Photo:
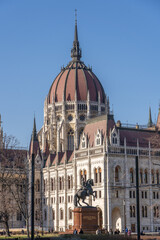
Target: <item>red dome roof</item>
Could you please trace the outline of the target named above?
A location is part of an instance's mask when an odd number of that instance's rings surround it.
[[[70,62],[66,68],[62,69],[62,70],[56,78],[53,83],[49,91],[48,98],[49,103],[52,103],[53,99],[53,97],[55,102],[61,102],[63,99],[63,95],[64,97],[64,101],[75,101],[75,93],[77,90],[77,100],[80,101],[85,101],[87,100],[87,96],[88,90],[90,95],[90,100],[93,101],[97,102],[98,100],[98,92],[100,92],[100,97],[101,103],[105,103],[105,96],[103,88],[100,82],[93,72],[88,68],[85,66],[83,62],[79,61],[76,62]]]
[[[77,91],[77,100],[80,101],[87,101],[87,96],[89,91],[90,99],[92,101],[98,102],[98,91],[100,94],[100,99],[101,103],[105,103],[105,94],[102,86],[100,82],[91,69],[86,67],[84,63],[80,61],[81,55],[81,50],[79,47],[78,35],[77,28],[77,21],[75,24],[75,31],[73,45],[71,52],[72,61],[67,65],[67,67],[62,69],[62,70],[56,78],[53,83],[49,91],[48,98],[48,103],[52,103],[54,98],[55,103],[56,102],[61,102],[64,97],[64,101],[75,101],[75,94]]]

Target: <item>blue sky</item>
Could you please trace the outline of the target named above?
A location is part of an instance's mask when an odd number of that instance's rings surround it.
[[[66,65],[70,60],[70,52],[72,45],[74,34],[74,10],[77,9],[78,21],[78,31],[80,46],[82,49],[82,60],[86,65],[90,65],[102,84],[106,93],[110,98],[110,103],[113,108],[116,121],[120,119],[122,123],[145,124],[148,122],[148,116],[149,106],[151,106],[153,121],[157,117],[160,100],[160,0],[136,0],[132,1],[126,0],[102,0],[98,1],[84,0],[61,0],[57,1],[51,0],[0,0],[0,112],[2,117],[4,132],[12,135],[18,138],[21,146],[28,146],[29,144],[33,123],[34,111],[36,117],[37,129],[40,129],[43,123],[43,112],[44,100],[55,77],[60,72],[61,66]]]

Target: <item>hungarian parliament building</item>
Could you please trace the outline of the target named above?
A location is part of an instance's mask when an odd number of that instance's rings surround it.
[[[118,228],[121,233],[126,227],[133,232],[137,232],[136,191],[136,176],[135,159],[138,155],[139,173],[139,191],[141,231],[148,232],[160,230],[160,191],[159,187],[160,179],[160,110],[157,119],[157,123],[152,123],[151,110],[149,110],[149,118],[147,127],[136,125],[123,125],[120,120],[115,121],[114,116],[110,108],[109,98],[105,93],[100,81],[97,76],[93,73],[92,68],[88,67],[81,61],[82,53],[79,44],[77,28],[77,22],[75,22],[75,28],[73,46],[71,50],[71,60],[66,67],[62,68],[60,73],[55,78],[51,86],[44,102],[44,122],[42,128],[36,133],[36,125],[34,120],[33,132],[27,159],[31,165],[33,152],[35,156],[35,226],[38,230],[42,227],[48,231],[65,231],[72,228],[74,224],[73,214],[74,206],[74,196],[81,187],[82,179],[93,179],[94,183],[93,189],[96,194],[95,201],[91,196],[86,199],[88,204],[98,209],[98,222],[99,228],[115,231]],[[14,222],[14,227],[20,227],[24,226],[23,221],[18,221],[15,215]],[[0,146],[4,144],[0,140]]]

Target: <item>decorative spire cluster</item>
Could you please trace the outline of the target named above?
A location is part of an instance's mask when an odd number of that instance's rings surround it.
[[[34,117],[34,121],[32,135],[32,140],[33,142],[38,140],[36,128],[36,124],[35,115]]]
[[[74,35],[73,48],[71,50],[71,56],[73,61],[79,61],[81,57],[81,50],[79,46],[78,36],[77,25],[77,10],[75,10],[75,30]]]

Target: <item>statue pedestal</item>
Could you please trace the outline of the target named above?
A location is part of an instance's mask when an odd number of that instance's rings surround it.
[[[73,211],[74,215],[74,224],[73,229],[77,228],[78,233],[81,227],[83,231],[85,233],[95,233],[98,227],[98,211],[96,207],[75,207]]]

